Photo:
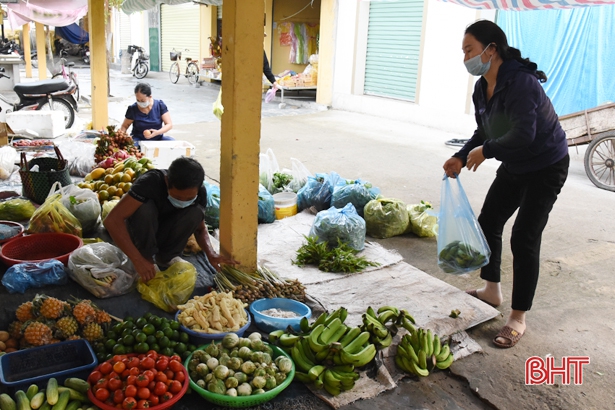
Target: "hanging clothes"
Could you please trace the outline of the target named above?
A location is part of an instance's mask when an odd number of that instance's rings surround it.
[[[280,46],[291,46],[292,44],[292,39],[291,34],[293,23],[289,22],[278,23],[279,41]]]

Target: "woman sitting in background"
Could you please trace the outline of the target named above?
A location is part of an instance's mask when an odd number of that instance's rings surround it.
[[[165,103],[161,100],[154,99],[151,94],[151,87],[144,83],[140,83],[135,86],[135,91],[136,102],[128,107],[125,117],[120,130],[126,131],[132,123],[131,135],[137,146],[140,141],[147,140],[151,141],[170,140],[174,140],[172,137],[164,136],[164,133],[172,129],[172,123],[169,111]]]

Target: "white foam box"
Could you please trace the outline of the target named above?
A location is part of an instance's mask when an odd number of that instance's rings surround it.
[[[177,158],[182,156],[191,157],[195,156],[195,146],[186,141],[140,141],[139,143],[141,151],[145,157],[150,158],[156,167],[162,169],[168,168],[172,161]]]
[[[14,133],[18,134],[21,132],[32,131],[38,134],[37,138],[51,139],[56,138],[66,133],[64,115],[61,111],[39,111],[21,110],[22,111],[11,112],[6,114],[6,122]]]

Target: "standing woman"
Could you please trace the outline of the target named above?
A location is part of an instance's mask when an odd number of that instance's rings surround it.
[[[472,137],[460,150],[444,163],[445,174],[454,179],[464,166],[475,172],[485,159],[494,158],[502,162],[487,194],[478,219],[491,250],[490,263],[482,268],[480,276],[484,281],[484,288],[466,292],[494,306],[499,306],[503,301],[500,283],[500,272],[502,245],[502,235],[505,223],[518,210],[510,240],[513,257],[513,282],[511,312],[506,324],[492,341],[497,347],[508,348],[514,346],[526,332],[526,312],[531,309],[539,274],[541,237],[550,212],[567,177],[569,162],[567,141],[551,102],[539,83],[547,81],[545,73],[537,70],[536,64],[521,57],[520,51],[508,45],[505,33],[494,22],[482,20],[474,23],[466,29],[462,45],[465,66],[470,74],[480,77],[474,87],[473,98],[477,128]]]
[[[139,141],[146,140],[156,141],[163,140],[174,140],[172,137],[164,136],[164,133],[172,129],[172,123],[170,114],[166,105],[162,100],[157,100],[152,97],[151,88],[148,84],[142,83],[138,83],[134,90],[136,102],[129,106],[126,112],[124,120],[120,129],[126,132],[132,123],[131,135],[137,145]]]

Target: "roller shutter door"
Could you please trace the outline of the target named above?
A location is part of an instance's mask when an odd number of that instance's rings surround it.
[[[190,3],[175,5],[161,4],[161,53],[162,71],[169,71],[172,62],[170,60],[170,52],[174,49],[182,52],[182,61],[180,64],[182,72],[184,72],[186,65],[183,59],[186,55],[194,60],[199,60],[200,40],[200,12],[198,4]],[[188,49],[191,51],[184,51]]]

